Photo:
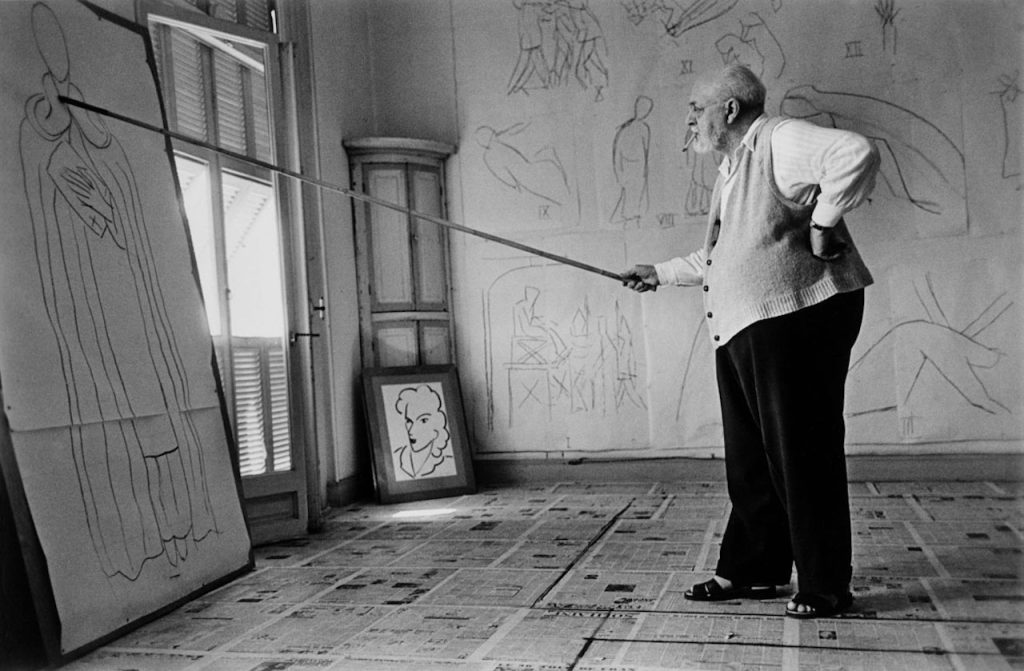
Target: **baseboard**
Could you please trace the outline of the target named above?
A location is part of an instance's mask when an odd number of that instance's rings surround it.
[[[671,458],[639,459],[580,459],[568,460],[546,459],[489,459],[476,461],[474,465],[477,482],[484,484],[506,484],[527,485],[535,483],[574,482],[662,482],[685,481],[725,481],[725,468],[723,459]],[[1024,454],[986,454],[882,456],[878,455],[848,455],[847,460],[849,479],[856,482],[867,481],[1024,481]]]
[[[372,497],[373,491],[366,483],[366,478],[351,476],[340,480],[331,481],[327,482],[327,505],[331,507],[342,507],[358,501],[363,501]]]

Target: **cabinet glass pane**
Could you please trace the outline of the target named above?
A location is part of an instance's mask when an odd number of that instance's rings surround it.
[[[370,230],[371,243],[372,289],[375,309],[409,309],[413,307],[413,300],[408,218],[405,213],[376,205],[370,205]],[[378,198],[404,206],[406,202],[403,169],[389,167],[367,167],[367,193]]]
[[[420,322],[420,344],[422,364],[426,365],[445,364],[451,363],[449,333],[448,322]]]
[[[417,365],[418,361],[416,327],[414,323],[404,322],[398,322],[375,326],[374,333],[375,348],[377,361],[376,365],[384,367]]]
[[[417,309],[445,309],[447,302],[447,284],[445,278],[444,253],[444,232],[441,227],[429,221],[416,220],[415,246],[417,278]],[[413,195],[415,202],[415,210],[440,217],[442,213],[440,180],[439,173],[433,170],[412,169]]]

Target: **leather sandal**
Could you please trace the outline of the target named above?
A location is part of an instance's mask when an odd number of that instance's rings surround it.
[[[775,597],[777,592],[775,585],[761,586],[735,586],[728,588],[724,588],[713,578],[705,582],[694,585],[684,593],[684,599],[698,601],[723,601],[743,598],[758,599],[767,599]]]
[[[796,593],[786,608],[785,615],[797,619],[807,619],[831,617],[844,611],[852,606],[854,599],[850,591],[837,596],[834,602],[826,595],[807,593]],[[799,611],[792,605],[808,607],[807,611]]]

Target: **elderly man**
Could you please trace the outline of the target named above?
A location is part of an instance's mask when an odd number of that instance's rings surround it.
[[[844,447],[844,390],[852,346],[860,329],[864,305],[864,287],[873,283],[841,216],[862,203],[872,189],[880,158],[873,144],[857,134],[764,114],[765,87],[747,67],[732,66],[694,86],[688,114],[689,142],[700,152],[717,152],[722,158],[713,194],[704,245],[693,253],[652,265],[637,265],[621,274],[625,286],[643,292],[668,284],[701,287],[707,326],[715,352],[717,380],[723,419],[728,491],[733,504],[714,577],[687,590],[686,598],[703,601],[774,597],[777,586],[789,583],[795,562],[799,588],[786,607],[786,615],[801,618],[830,616],[851,606],[851,531]]]

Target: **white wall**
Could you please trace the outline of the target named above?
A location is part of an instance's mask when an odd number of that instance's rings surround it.
[[[682,13],[683,2],[625,3],[609,0],[523,3],[510,0],[390,0],[356,5],[316,4],[318,14],[333,25],[319,27],[343,70],[329,73],[365,93],[367,75],[372,82],[372,134],[422,137],[458,144],[449,166],[449,215],[456,221],[611,270],[687,253],[700,244],[713,166],[679,151],[686,103],[696,73],[719,67],[731,53],[756,66],[770,90],[768,108],[854,129],[884,142],[886,162],[872,201],[847,217],[855,238],[875,277],[848,387],[850,450],[886,453],[1012,451],[1021,450],[1021,127],[1019,4],[993,0],[896,3],[897,14],[886,24],[870,0],[821,3],[808,0],[721,0],[702,4],[707,14]],[[697,292],[670,288],[640,297],[623,291],[613,281],[464,236],[452,236],[460,376],[475,446],[480,457],[706,454],[718,452],[722,436],[711,360]],[[643,125],[649,130],[646,177],[614,173],[613,143]],[[357,26],[337,22],[366,12],[366,40],[339,46]],[[561,53],[572,61],[561,77],[528,66],[543,57],[553,71]]]
[[[343,481],[369,471],[364,444],[357,385],[361,364],[359,339],[357,291],[351,205],[345,196],[322,189],[321,217],[323,222],[323,264],[326,273],[327,315],[327,361],[315,362],[317,375],[330,376],[330,421],[333,444],[321,445],[321,477],[326,481]],[[324,181],[341,186],[349,186],[348,160],[342,147],[342,139],[373,133],[372,99],[373,95],[366,11],[362,3],[342,3],[323,0],[309,3],[316,122],[318,135],[319,175]]]

